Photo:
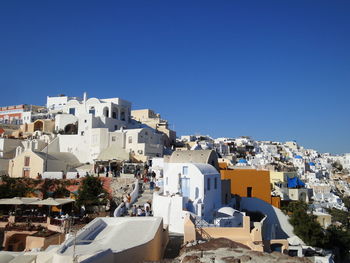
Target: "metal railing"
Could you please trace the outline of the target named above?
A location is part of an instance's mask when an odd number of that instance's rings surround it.
[[[191,215],[190,214],[190,218],[193,223],[194,224],[196,233],[203,239],[205,240],[209,240],[212,239],[212,238],[209,233],[208,233],[202,228],[205,227],[214,227],[214,225],[211,225],[207,222],[199,217],[198,217]]]

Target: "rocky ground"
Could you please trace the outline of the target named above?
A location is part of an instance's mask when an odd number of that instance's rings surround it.
[[[166,259],[161,262],[164,263],[246,263],[244,262],[253,263],[263,263],[267,262],[276,263],[311,263],[310,259],[304,258],[291,257],[278,252],[268,253],[253,251],[243,245],[224,238],[220,238],[218,239],[213,239],[207,242],[198,244],[190,247],[185,247],[181,249],[179,256],[173,259]]]
[[[110,184],[111,194],[115,202],[118,204],[122,201],[123,196],[129,193],[133,190],[132,185],[134,183],[135,179],[127,178],[114,177],[111,182]]]

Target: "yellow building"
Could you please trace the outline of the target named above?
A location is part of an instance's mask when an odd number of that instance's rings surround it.
[[[47,154],[43,152],[36,152],[29,150],[23,152],[16,157],[10,161],[9,166],[8,172],[10,177],[18,177],[37,178],[39,174],[42,175],[45,171],[60,172],[67,172],[71,168],[78,166],[80,163],[74,155],[70,153],[55,153]]]
[[[297,173],[295,172],[284,172],[270,171],[270,183],[274,185],[274,183],[282,183],[287,182],[287,178],[293,178],[297,176]]]
[[[55,122],[54,120],[46,119],[40,119],[33,122],[34,123],[25,124],[21,125],[21,130],[26,133],[33,133],[36,131],[48,132],[52,133],[54,131],[55,127]]]

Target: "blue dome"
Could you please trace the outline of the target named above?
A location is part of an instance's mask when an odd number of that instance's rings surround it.
[[[303,158],[299,155],[296,155],[295,158],[297,159],[301,159]]]
[[[313,162],[309,162],[310,167],[311,166],[315,166],[315,163]]]
[[[240,163],[245,163],[246,165],[247,161],[245,159],[241,159],[237,162]]]

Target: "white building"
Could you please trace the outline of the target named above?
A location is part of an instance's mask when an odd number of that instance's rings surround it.
[[[76,262],[93,263],[133,262],[137,263],[146,262],[160,262],[163,257],[166,246],[168,242],[168,231],[163,225],[162,218],[150,217],[121,217],[117,218],[111,217],[101,217],[95,219],[87,225],[82,228],[75,236],[71,235],[65,242],[60,245],[51,245],[44,251],[0,252],[0,262],[12,262],[45,263],[49,262],[56,263],[72,263]]]
[[[186,211],[196,214],[199,217],[209,222],[213,220],[215,211],[221,207],[221,178],[219,173],[213,166],[208,164],[188,163],[168,163],[168,167],[164,172],[164,189],[163,194],[155,194],[153,198],[153,210],[154,216],[158,216],[163,217],[164,223],[169,225],[170,232],[183,233],[183,225]]]
[[[50,145],[50,150],[56,152],[69,152],[74,154],[83,163],[87,162],[91,163],[95,160],[99,159],[100,154],[106,150],[111,154],[103,154],[104,157],[109,156],[113,159],[112,153],[121,150],[123,157],[125,152],[143,161],[149,157],[161,157],[163,154],[163,144],[162,135],[151,128],[147,128],[131,129],[135,127],[131,122],[130,115],[131,103],[127,101],[117,98],[107,99],[101,99],[93,98],[87,99],[85,93],[83,101],[74,100],[70,100],[62,108],[62,114],[55,115],[55,128],[60,134],[57,140]]]
[[[47,97],[47,101],[46,106],[49,111],[53,113],[60,111],[64,110],[63,109],[67,104],[69,100],[74,100],[81,101],[81,99],[77,97],[72,97],[66,96],[62,94],[62,95],[52,97],[48,96]]]
[[[108,128],[109,131],[114,131],[119,129],[122,127],[127,129],[130,125],[131,115],[130,117],[131,107],[131,103],[125,100],[118,98],[103,99],[91,98],[87,98],[86,94],[84,94],[84,99],[81,101],[74,99],[67,102],[62,108],[62,113],[73,115],[79,119],[79,126],[84,126],[84,128]],[[57,127],[60,131],[65,129],[64,123],[59,123]]]

